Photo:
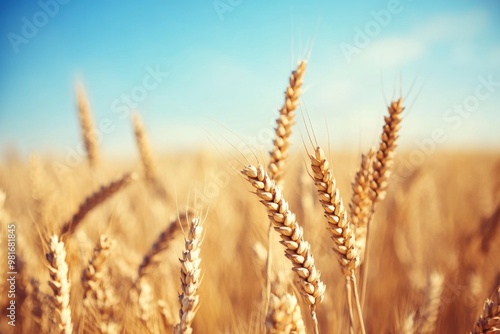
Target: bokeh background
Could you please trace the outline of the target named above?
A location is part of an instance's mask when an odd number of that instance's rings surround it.
[[[408,322],[419,328],[422,319],[430,321],[435,333],[465,333],[472,329],[487,298],[500,284],[500,61],[500,0],[417,1],[401,0],[368,1],[285,1],[213,0],[184,2],[171,0],[134,2],[63,0],[7,1],[0,1],[0,228],[14,221],[18,233],[18,257],[25,263],[18,276],[18,333],[54,332],[60,318],[52,303],[46,257],[48,236],[61,234],[64,224],[82,216],[78,231],[64,236],[72,286],[70,300],[76,333],[98,333],[98,327],[114,324],[122,333],[167,333],[178,320],[179,259],[183,246],[181,235],[166,245],[145,279],[151,289],[136,286],[141,261],[175,215],[193,207],[206,226],[202,250],[200,304],[193,326],[197,333],[263,333],[266,313],[263,303],[265,253],[253,251],[268,246],[273,255],[271,275],[292,272],[275,235],[267,236],[269,222],[264,209],[238,171],[248,162],[267,164],[276,120],[290,73],[303,57],[308,61],[292,147],[284,169],[284,193],[300,223],[328,290],[317,312],[321,333],[346,333],[348,325],[344,280],[334,254],[304,148],[314,148],[307,135],[313,133],[329,156],[346,208],[351,200],[351,184],[363,153],[378,143],[388,102],[403,95],[406,107],[387,197],[377,205],[371,224],[365,312],[368,333],[401,333]],[[108,314],[82,303],[85,288],[81,276],[101,235],[107,235],[117,243],[109,256],[106,292],[110,294]],[[88,165],[78,120],[75,93],[77,81],[84,85],[95,122],[102,162]],[[129,116],[139,111],[152,147],[137,139],[143,158],[138,153]],[[104,187],[128,172],[136,172],[138,179],[112,196]],[[7,280],[0,280],[0,318],[7,319]],[[1,333],[13,333],[15,329],[0,320]],[[313,325],[302,302],[303,317],[310,330]],[[88,196],[97,197],[98,206],[89,209]],[[0,246],[0,266],[4,265],[6,247]],[[146,320],[139,304],[145,304],[151,313]],[[139,303],[139,293],[149,302]]]
[[[432,139],[433,130],[441,129],[445,139],[435,143],[435,148],[500,149],[500,3],[496,1],[372,1],[368,2],[294,1],[190,1],[101,2],[40,0],[36,1],[2,1],[0,9],[0,149],[4,152],[15,152],[24,156],[34,151],[67,154],[79,145],[80,139],[75,103],[74,85],[77,80],[83,81],[88,93],[97,126],[102,132],[102,148],[109,155],[127,155],[135,151],[130,123],[126,115],[133,110],[139,111],[147,125],[153,147],[160,151],[210,146],[210,136],[222,133],[225,141],[234,132],[245,139],[272,125],[272,120],[281,104],[287,76],[301,58],[308,58],[309,64],[304,86],[303,109],[310,115],[317,134],[323,142],[329,141],[333,149],[353,149],[360,152],[376,141],[387,101],[402,92],[408,106],[400,143],[408,150],[419,150],[419,143]],[[484,80],[491,82],[487,97],[474,100],[476,89]],[[151,81],[151,72],[161,73]],[[457,113],[461,106],[465,114]]]

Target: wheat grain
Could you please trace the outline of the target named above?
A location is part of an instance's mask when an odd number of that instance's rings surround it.
[[[298,105],[301,92],[301,87],[303,82],[303,78],[306,68],[306,60],[299,62],[297,69],[290,74],[289,85],[285,92],[285,100],[284,104],[280,110],[280,115],[276,121],[275,138],[273,144],[273,149],[270,153],[270,161],[268,167],[268,171],[270,178],[275,180],[279,184],[284,171],[284,162],[287,156],[290,144],[289,140],[292,132],[292,127],[295,121],[295,114],[294,112]]]
[[[118,300],[111,285],[111,280],[109,274],[109,268],[107,263],[110,255],[110,250],[113,244],[112,240],[102,234],[94,249],[93,255],[88,264],[82,273],[83,299],[83,304],[89,306],[95,303],[99,318],[99,326],[102,333],[117,333],[118,327],[114,320],[115,306]]]
[[[372,166],[375,153],[375,149],[371,149],[366,155],[362,155],[362,158],[360,167],[356,173],[354,181],[352,184],[353,193],[349,205],[349,217],[351,222],[355,229],[355,236],[356,246],[359,252],[361,263],[363,260],[365,251],[368,225],[372,214],[372,205],[373,191],[370,187],[373,175],[373,168]]]
[[[268,173],[271,179],[275,180],[276,183],[282,187],[282,176],[284,172],[285,161],[288,154],[288,149],[290,145],[290,137],[292,133],[292,128],[295,121],[295,110],[299,103],[299,98],[301,94],[301,89],[306,68],[306,61],[304,60],[299,62],[296,70],[292,72],[289,78],[289,84],[286,89],[285,94],[285,101],[279,112],[279,116],[276,120],[275,137],[273,141],[273,149],[269,152],[270,156],[270,161],[268,165]],[[266,286],[264,298],[265,298],[265,313],[268,312],[271,290],[272,244],[272,223],[269,221],[268,232],[268,245],[266,262],[265,267],[265,282]]]
[[[188,235],[185,241],[185,249],[180,260],[181,264],[181,283],[182,291],[179,295],[180,308],[179,310],[180,322],[174,326],[174,334],[191,334],[193,330],[191,326],[199,306],[199,297],[198,292],[201,282],[201,271],[200,266],[201,260],[200,256],[201,246],[203,239],[203,227],[200,218],[196,217],[191,220]]]
[[[312,310],[323,300],[325,290],[325,286],[320,278],[320,273],[316,268],[309,244],[303,237],[303,230],[296,220],[295,214],[289,210],[288,203],[283,196],[279,187],[270,178],[261,166],[256,167],[249,165],[242,170],[242,173],[256,190],[256,195],[261,199],[261,203],[267,208],[269,218],[272,222],[275,230],[279,233],[282,240],[279,242],[286,248],[285,255],[292,263],[293,269],[300,281],[299,287],[306,303],[310,306]]]
[[[489,299],[487,299],[484,305],[483,311],[475,325],[471,333],[472,334],[488,333],[489,334],[500,333],[500,284],[495,291]]]
[[[315,150],[314,155],[310,155],[311,165],[313,173],[313,178],[318,191],[318,197],[320,202],[323,207],[325,216],[329,225],[329,229],[331,237],[334,242],[334,250],[337,254],[345,275],[350,275],[352,271],[358,267],[360,262],[358,250],[355,241],[355,234],[348,219],[339,190],[336,184],[336,180],[332,172],[329,167],[329,163],[326,158],[324,151],[318,146]]]
[[[277,274],[272,284],[272,291],[269,309],[266,318],[266,332],[270,334],[281,334],[288,333],[305,334],[306,330],[305,325],[302,319],[301,311],[297,299],[293,294],[286,292],[286,285],[282,276],[278,275]]]
[[[70,302],[70,291],[69,270],[66,261],[66,254],[64,242],[56,235],[52,235],[49,240],[49,251],[46,256],[50,266],[48,267],[51,279],[49,284],[54,293],[55,309],[58,316],[57,325],[58,333],[71,334],[73,330]]]
[[[314,155],[309,155],[313,174],[313,178],[318,191],[318,198],[323,208],[325,217],[329,226],[328,229],[334,242],[334,248],[346,279],[346,292],[347,292],[351,332],[353,329],[353,317],[351,297],[351,293],[354,293],[361,332],[365,334],[365,330],[357,284],[355,270],[360,265],[359,252],[356,246],[355,238],[355,234],[347,216],[339,190],[336,184],[336,180],[323,150],[318,146],[314,150]]]
[[[384,116],[384,124],[380,142],[373,164],[373,180],[370,187],[373,189],[374,201],[383,200],[385,197],[388,180],[391,174],[390,168],[392,168],[394,152],[396,145],[401,119],[401,115],[404,109],[403,104],[403,99],[401,98],[392,102],[388,108],[389,116]]]

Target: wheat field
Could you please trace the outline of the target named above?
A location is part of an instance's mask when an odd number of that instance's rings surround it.
[[[328,152],[327,144],[293,137],[306,63],[302,61],[290,76],[283,106],[277,115],[276,133],[270,154],[216,148],[159,155],[148,142],[147,127],[136,114],[132,117],[130,135],[136,137],[137,155],[119,162],[103,155],[95,138],[91,108],[82,86],[77,86],[76,102],[86,156],[78,166],[61,170],[54,167],[55,156],[33,154],[28,160],[10,154],[0,164],[0,208],[2,265],[5,269],[15,229],[15,267],[4,272],[16,271],[14,285],[4,278],[0,282],[1,333],[467,333],[500,333],[500,153],[494,151],[438,150],[418,164],[410,164],[412,151],[397,149],[397,140],[411,124],[402,122],[405,101],[399,97],[389,104],[378,141],[361,153],[346,151]],[[15,327],[9,324],[11,297],[12,288],[15,293]]]

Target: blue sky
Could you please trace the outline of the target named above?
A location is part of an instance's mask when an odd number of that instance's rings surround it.
[[[209,146],[211,136],[234,142],[236,134],[245,140],[269,130],[280,106],[289,74],[300,58],[308,57],[303,101],[318,137],[336,149],[348,148],[363,149],[376,142],[387,101],[396,96],[401,88],[409,104],[401,135],[402,145],[411,150],[431,140],[442,148],[500,148],[500,4],[497,0],[451,1],[278,1],[271,2],[242,0],[200,1],[183,2],[170,0],[137,2],[40,0],[36,1],[3,1],[0,5],[0,150],[13,146],[24,155],[33,152],[63,152],[75,148],[80,140],[75,103],[74,85],[78,78],[84,82],[92,107],[96,124],[107,123],[101,146],[106,152],[120,154],[135,152],[130,123],[121,113],[133,110],[140,111],[156,151],[167,151],[171,148]],[[432,137],[436,130],[446,138],[438,141]],[[132,96],[131,107],[126,107],[125,95]],[[298,128],[304,133],[303,122],[299,113]]]

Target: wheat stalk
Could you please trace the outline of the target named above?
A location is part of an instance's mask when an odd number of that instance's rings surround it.
[[[261,199],[261,203],[268,209],[268,216],[282,240],[279,242],[286,248],[285,255],[291,262],[293,266],[293,270],[297,276],[300,290],[306,303],[310,306],[311,315],[315,324],[315,332],[317,332],[317,322],[315,310],[316,306],[323,300],[326,287],[320,279],[320,273],[316,268],[309,244],[303,237],[303,230],[296,220],[295,214],[290,211],[288,207],[288,203],[283,196],[279,187],[270,178],[261,165],[257,167],[250,165],[242,169],[242,173],[256,190],[256,195]]]
[[[285,94],[285,101],[279,112],[279,116],[276,120],[275,137],[273,141],[273,149],[269,152],[270,156],[270,161],[268,165],[268,173],[271,179],[274,179],[278,185],[283,186],[281,178],[284,172],[285,160],[288,154],[288,149],[290,145],[290,137],[292,133],[292,128],[295,121],[295,111],[299,103],[299,98],[301,94],[301,89],[303,82],[303,77],[305,73],[307,62],[304,60],[299,62],[295,71],[293,71],[289,78],[289,84],[286,89]],[[266,283],[265,308],[265,312],[267,313],[269,305],[271,290],[271,278],[272,254],[271,250],[272,246],[272,223],[270,222],[268,228],[268,248],[265,269],[266,267],[265,285]]]
[[[372,205],[373,191],[370,186],[373,174],[373,169],[372,165],[376,150],[372,149],[366,155],[362,155],[361,163],[360,167],[356,173],[352,187],[353,192],[349,206],[349,220],[355,228],[355,236],[356,246],[359,252],[360,258],[360,263],[363,261],[366,244],[367,230],[372,212]]]
[[[82,273],[83,296],[83,305],[90,305],[90,301],[95,302],[100,319],[100,327],[101,333],[118,333],[118,327],[114,320],[114,308],[117,302],[117,298],[112,287],[107,263],[109,258],[110,252],[113,242],[108,237],[101,235],[94,249],[93,255],[88,264]]]
[[[78,83],[76,87],[76,93],[78,113],[80,124],[82,137],[87,154],[88,162],[91,168],[95,168],[99,164],[100,157],[94,123],[88,100],[82,83]]]
[[[320,202],[323,207],[325,216],[329,225],[329,229],[331,237],[334,242],[334,250],[337,254],[345,275],[350,275],[351,272],[359,266],[359,253],[355,241],[355,234],[349,221],[333,173],[329,168],[329,163],[326,158],[324,151],[318,146],[315,150],[314,155],[310,155],[311,165],[313,173],[313,178],[318,191],[318,197]]]
[[[298,65],[296,70],[291,73],[289,80],[289,84],[285,92],[285,100],[283,105],[280,110],[280,114],[276,121],[275,138],[273,142],[273,149],[270,153],[270,161],[268,165],[268,173],[271,179],[274,179],[279,185],[284,169],[284,162],[287,156],[290,144],[289,140],[292,132],[292,127],[295,122],[295,111],[299,103],[299,98],[301,94],[301,89],[303,82],[303,77],[305,73],[307,63],[304,59]]]
[[[416,333],[421,334],[430,334],[435,332],[436,323],[438,318],[439,312],[439,308],[441,303],[441,299],[443,288],[444,277],[438,273],[433,273],[430,277],[427,292],[426,302],[423,308],[417,313],[416,328]]]
[[[70,299],[70,291],[69,270],[68,265],[66,262],[66,254],[64,242],[56,235],[54,235],[49,238],[49,252],[45,255],[50,265],[48,267],[51,279],[48,283],[53,291],[56,311],[59,317],[57,324],[59,333],[70,334],[73,330],[73,326],[71,314]]]
[[[180,232],[181,228],[182,221],[185,221],[190,214],[190,211],[186,214],[182,214],[174,220],[170,222],[166,229],[161,232],[154,243],[143,257],[143,259],[137,270],[138,276],[138,280],[145,275],[152,264],[156,263],[158,261],[158,257],[163,251],[167,249],[170,243],[177,235]]]
[[[180,322],[174,326],[174,334],[189,334],[193,332],[192,323],[199,306],[199,297],[198,292],[201,282],[201,272],[200,265],[201,261],[200,254],[201,246],[203,239],[203,226],[199,217],[195,217],[191,221],[188,235],[185,240],[185,249],[180,260],[181,264],[181,285],[182,291],[179,295],[180,308],[179,310]]]
[[[140,314],[140,318],[149,330],[151,326],[149,321],[153,314],[154,309],[153,307],[155,299],[153,294],[153,290],[149,282],[146,279],[142,278],[136,283],[138,293],[137,298],[137,304],[139,308]]]
[[[404,109],[403,104],[403,99],[399,98],[398,100],[392,102],[388,108],[389,116],[384,116],[384,124],[380,142],[373,163],[373,177],[371,186],[374,196],[374,201],[383,200],[385,197],[388,180],[391,174],[390,168],[392,167],[395,148],[398,137],[398,133],[400,126],[401,116]]]
[[[384,117],[384,124],[378,148],[372,160],[372,167],[368,173],[368,179],[372,191],[366,193],[371,196],[371,208],[366,219],[366,224],[363,223],[360,231],[358,244],[361,244],[362,254],[362,260],[364,263],[361,269],[362,281],[362,291],[363,305],[365,300],[369,263],[367,250],[369,246],[370,226],[370,221],[374,214],[376,202],[383,200],[385,198],[388,181],[390,177],[394,154],[398,138],[402,112],[404,111],[403,102],[403,98],[391,102],[388,108],[389,115]],[[368,157],[373,153],[369,152]]]
[[[149,141],[143,123],[139,114],[135,113],[131,115],[137,147],[141,158],[141,162],[143,166],[145,180],[149,182],[154,183],[156,182],[156,170],[151,151]]]
[[[286,291],[286,283],[285,285],[281,276],[277,274],[272,284],[272,291],[269,308],[266,318],[265,324],[267,333],[272,334],[290,333],[305,334],[306,330],[304,322],[302,318],[300,307],[294,294],[288,293]]]
[[[500,284],[489,299],[487,299],[484,305],[483,311],[475,325],[471,333],[472,334],[489,333],[487,334],[500,333]]]
[[[336,184],[336,180],[330,168],[330,165],[321,147],[317,146],[314,151],[314,155],[310,154],[311,166],[313,174],[313,178],[318,191],[318,199],[323,208],[325,217],[329,226],[331,237],[334,242],[334,250],[337,256],[346,279],[346,287],[348,299],[348,305],[352,329],[352,305],[350,301],[351,290],[354,292],[357,310],[362,333],[365,333],[363,318],[358,293],[355,270],[360,265],[359,252],[356,246],[354,229],[348,219],[339,190]]]
[[[138,113],[134,113],[132,116],[132,121],[137,147],[139,151],[144,173],[144,177],[147,183],[154,192],[160,197],[164,199],[168,196],[167,195],[165,188],[162,184],[157,177],[155,165],[153,159],[149,142],[146,132],[141,119]]]
[[[99,190],[93,193],[88,197],[84,201],[79,207],[76,213],[67,221],[62,226],[60,234],[65,236],[73,234],[76,229],[84,218],[89,212],[129,184],[136,179],[136,175],[127,173],[121,177],[121,178],[101,187]]]

